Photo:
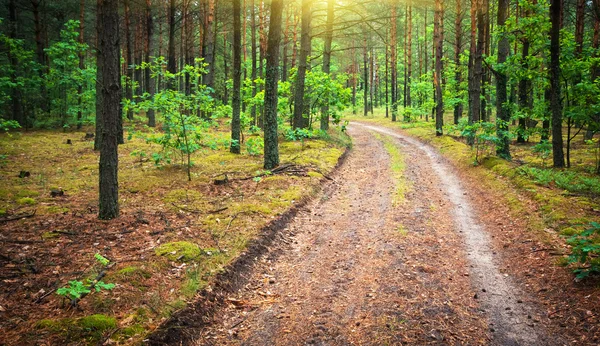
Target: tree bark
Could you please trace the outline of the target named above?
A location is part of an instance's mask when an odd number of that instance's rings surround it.
[[[507,76],[502,65],[506,62],[510,48],[510,43],[505,34],[501,34],[498,44],[498,63],[501,67],[499,72],[498,70],[496,74],[496,109],[497,117],[496,124],[499,143],[496,150],[498,156],[507,160],[511,159],[509,143],[509,130],[508,126],[510,119],[510,115],[506,104],[508,99],[507,90]],[[509,4],[510,0],[498,0],[497,26],[501,30],[504,28],[508,15]]]
[[[301,43],[296,80],[294,104],[293,124],[293,128],[304,128],[308,127],[308,119],[305,119],[303,113],[304,109],[305,79],[308,66],[308,62],[307,61],[310,50],[311,40],[310,32],[311,8],[312,0],[302,0],[302,13],[301,36]]]
[[[252,57],[251,61],[252,67],[251,66],[252,89],[252,97],[254,98],[257,93],[256,78],[257,80],[257,50],[256,27],[256,8],[254,0],[251,0],[251,51]],[[256,105],[253,105],[251,109],[251,116],[253,120],[254,125],[258,125]]]
[[[39,75],[42,79],[47,69],[47,61],[46,57],[44,40],[42,34],[44,26],[40,14],[40,10],[41,0],[31,0],[33,17],[34,19],[35,41],[36,41],[36,57],[40,67]],[[46,83],[41,83],[40,87],[41,97],[41,101],[40,106],[43,112],[47,113],[49,109],[47,92]]]
[[[119,19],[119,0],[98,0],[98,12],[102,14],[98,22],[100,27],[98,39],[99,47],[98,60],[102,62],[101,80],[102,104],[101,112],[102,130],[102,140],[100,148],[99,175],[99,218],[106,220],[116,218],[119,214],[118,191],[118,145],[121,92],[120,71]]]
[[[443,133],[443,115],[444,111],[443,100],[443,96],[441,82],[442,69],[443,47],[443,5],[442,0],[435,0],[434,40],[435,44],[435,65],[434,82],[436,94],[436,112],[435,116],[436,130],[436,136],[441,136]]]
[[[277,115],[278,93],[279,65],[279,56],[283,7],[283,0],[271,0],[271,10],[266,58],[265,102],[264,103],[265,118],[264,129],[264,168],[269,170],[279,166],[278,131]]]
[[[369,90],[369,74],[368,57],[367,34],[365,29],[362,35],[364,35],[363,44],[363,84],[364,88],[363,93],[363,116],[368,116],[369,106],[368,98]]]
[[[405,89],[406,99],[406,103],[405,107],[410,108],[412,107],[411,89],[412,77],[412,7],[413,6],[409,5],[407,11],[407,27],[406,60],[407,60]],[[404,121],[410,121],[410,117],[407,114],[405,109],[404,116]]]
[[[79,37],[78,39],[80,44],[83,45],[84,41],[84,36],[85,4],[85,0],[80,0],[80,14],[79,33]],[[78,102],[77,125],[77,129],[81,129],[82,125],[83,110],[82,109],[83,85],[81,81],[78,86]],[[78,56],[79,60],[79,69],[83,71],[85,67],[84,64],[84,51],[80,51]]]
[[[240,154],[241,142],[241,125],[240,121],[241,105],[241,56],[242,52],[241,41],[241,0],[233,0],[233,86],[232,105],[233,111],[231,127],[231,141],[230,152],[236,154]]]
[[[391,100],[392,120],[393,122],[397,121],[398,105],[398,99],[397,76],[397,5],[394,3],[392,6],[391,24],[390,53],[391,87]]]
[[[463,22],[463,15],[462,4],[463,0],[456,0],[456,7],[455,30],[455,55],[454,57],[456,70],[455,73],[455,82],[457,86],[458,91],[462,82],[462,73],[460,69],[460,59],[462,47],[462,40],[463,30],[462,26]],[[462,116],[463,110],[463,105],[461,101],[455,105],[454,110],[454,124],[457,125],[459,120]]]
[[[19,87],[13,87],[11,93],[11,102],[12,120],[18,122],[22,127],[26,126],[23,112],[22,97],[21,91]],[[15,0],[10,0],[8,4],[9,16],[9,37],[12,39],[17,39],[18,27],[18,22],[16,2]],[[9,58],[12,70],[11,77],[11,82],[16,85],[18,76],[19,62],[17,57],[9,51]]]
[[[550,31],[550,83],[551,87],[550,96],[550,103],[552,114],[552,137],[553,159],[553,166],[557,168],[562,168],[565,166],[563,145],[562,128],[562,109],[561,94],[560,71],[560,35],[563,0],[551,0],[550,7],[551,30]]]
[[[215,17],[215,0],[204,0],[205,12],[203,26],[204,38],[203,55],[204,61],[207,65],[207,73],[203,78],[203,83],[214,91],[214,79],[216,67],[215,64],[215,44],[216,40]]]
[[[153,20],[151,8],[151,0],[146,0],[146,6],[145,10],[146,20],[146,31],[145,54],[145,59],[147,63],[150,63],[153,47],[152,48],[153,33],[154,29]],[[150,99],[153,99],[156,91],[156,81],[152,76],[149,68],[144,71],[145,75],[144,77],[145,81],[146,89],[149,95]],[[155,110],[151,107],[147,112],[148,127],[155,127],[156,123]]]
[[[167,67],[167,71],[173,74],[176,73],[177,69],[176,59],[175,52],[175,10],[176,12],[175,0],[169,0],[168,17],[168,38]],[[176,87],[174,79],[169,79],[167,87],[171,89],[175,89]]]
[[[328,0],[326,28],[325,36],[324,40],[323,63],[323,72],[329,75],[331,70],[331,55],[332,51],[333,31],[334,18],[335,14],[334,10],[335,0]],[[321,112],[321,117],[320,126],[321,130],[326,131],[329,129],[329,104],[327,104],[322,107]]]
[[[520,109],[522,113],[528,109],[529,103],[528,103],[530,88],[530,82],[528,77],[524,76],[519,82],[518,98],[519,104]],[[525,143],[525,136],[524,136],[527,126],[527,118],[521,116],[518,120],[518,126],[519,130],[517,136],[517,143]],[[528,65],[527,60],[529,56],[529,52],[530,44],[529,40],[525,38],[522,44],[522,51],[521,60],[523,64],[523,69],[529,69]]]

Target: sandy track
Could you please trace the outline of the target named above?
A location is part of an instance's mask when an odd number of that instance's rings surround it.
[[[553,344],[555,339],[547,336],[543,329],[526,321],[533,308],[524,303],[520,292],[509,278],[499,272],[488,237],[464,194],[458,179],[432,149],[388,129],[367,125],[355,124],[349,128],[354,140],[354,147],[346,162],[334,176],[335,182],[301,212],[289,226],[287,234],[269,254],[259,259],[245,287],[229,299],[230,304],[217,313],[210,328],[204,329],[194,342],[199,345],[384,345],[388,344],[539,345]],[[404,173],[409,190],[404,201],[398,205],[392,205],[393,186],[390,157],[375,132],[389,136],[402,152],[407,167]]]

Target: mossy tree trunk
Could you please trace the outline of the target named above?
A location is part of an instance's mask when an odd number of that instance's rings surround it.
[[[241,19],[241,5],[240,0],[233,0],[233,56],[233,85],[232,104],[233,112],[231,126],[231,140],[232,140],[230,148],[231,153],[240,154],[241,140],[240,132],[241,132],[240,126],[241,100]]]
[[[552,0],[550,4],[550,16],[551,22],[550,41],[550,103],[552,114],[552,138],[553,160],[553,166],[557,168],[561,168],[565,167],[562,131],[562,110],[561,93],[560,70],[560,38],[561,20],[563,0]]]
[[[510,159],[509,137],[508,126],[510,119],[510,115],[506,104],[508,100],[507,89],[507,75],[502,67],[501,70],[496,72],[496,92],[497,134],[499,141],[497,148],[497,155],[505,159]],[[501,67],[505,62],[509,54],[510,44],[507,37],[503,33],[498,43],[498,63]],[[508,16],[509,0],[498,0],[497,26],[502,31]]]
[[[265,113],[264,134],[264,169],[273,169],[279,165],[278,132],[277,114],[278,94],[279,62],[279,56],[281,36],[281,29],[283,9],[283,0],[272,0],[271,5],[271,18],[269,26],[268,42],[266,56],[266,72],[264,109]]]

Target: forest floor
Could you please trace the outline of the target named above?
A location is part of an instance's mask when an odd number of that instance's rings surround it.
[[[596,344],[600,341],[597,323],[600,306],[596,280],[578,284],[567,269],[556,264],[565,254],[564,241],[557,232],[546,228],[538,213],[538,205],[501,177],[492,174],[484,167],[468,169],[441,156],[437,150],[409,136],[403,131],[367,122],[355,122],[348,128],[355,144],[346,161],[320,195],[300,212],[282,232],[283,236],[268,253],[258,259],[244,287],[227,298],[225,305],[206,326],[197,329],[194,345],[234,345],[420,345],[424,344],[539,345]]]
[[[250,153],[247,140],[242,155],[230,154],[227,146],[201,150],[193,155],[192,181],[187,180],[186,170],[179,164],[152,165],[151,153],[165,153],[159,146],[147,143],[140,132],[135,133],[119,150],[120,217],[110,221],[97,220],[98,154],[93,151],[93,141],[84,139],[85,131],[35,131],[0,135],[0,237],[0,345],[137,344],[190,302],[199,290],[210,290],[218,275],[231,263],[237,260],[271,223],[280,219],[313,195],[346,150],[348,137],[332,130],[329,140],[282,141],[280,145],[281,167],[268,173],[262,169],[262,156]],[[57,294],[57,290],[72,281],[81,281],[86,287],[101,274],[103,283],[116,285],[114,289],[91,293],[72,307],[69,300]],[[227,126],[222,124],[219,129],[212,128],[209,139],[216,141],[228,137]],[[105,267],[95,259],[95,253],[105,257],[111,262]]]

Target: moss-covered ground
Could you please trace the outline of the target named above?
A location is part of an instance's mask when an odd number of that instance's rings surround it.
[[[151,158],[153,153],[161,153],[161,148],[134,134],[119,149],[119,184],[121,216],[113,221],[97,221],[98,153],[93,151],[93,142],[84,139],[86,131],[37,131],[0,135],[0,154],[7,156],[0,167],[0,218],[36,214],[30,217],[0,223],[0,276],[3,280],[0,301],[0,344],[70,343],[95,344],[105,339],[114,344],[136,344],[178,310],[186,306],[199,291],[210,286],[214,276],[241,254],[266,225],[304,199],[309,198],[336,165],[350,139],[346,136],[333,129],[326,138],[298,142],[280,141],[281,164],[290,167],[275,174],[262,170],[262,153],[251,155],[242,147],[242,155],[229,154],[228,148],[205,149],[193,154],[192,181],[188,182],[186,171],[177,159],[170,165],[156,166]],[[74,309],[53,291],[73,280],[93,280],[101,271],[94,258],[97,252],[114,263],[101,279],[106,283],[116,283],[115,289],[89,293]],[[224,126],[211,132],[215,139],[228,137]],[[20,171],[30,172],[27,177],[20,177]],[[65,194],[53,196],[52,191],[61,191]],[[226,180],[225,184],[215,184],[215,180]]]

